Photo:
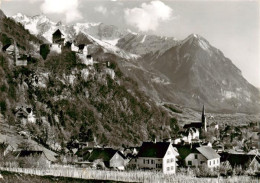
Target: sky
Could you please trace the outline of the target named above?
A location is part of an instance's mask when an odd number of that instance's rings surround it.
[[[218,0],[212,1],[208,0],[180,1],[163,1],[155,0],[151,1],[133,0],[0,0],[0,7],[7,16],[12,16],[19,12],[31,16],[43,13],[47,15],[53,21],[61,21],[64,23],[71,24],[77,22],[102,22],[106,24],[116,25],[120,28],[127,28],[133,31],[156,35],[174,37],[180,40],[193,33],[200,35],[209,41],[211,45],[221,50],[226,57],[230,58],[235,65],[241,70],[244,77],[252,84],[260,89],[260,17],[259,13],[260,5],[260,0]]]

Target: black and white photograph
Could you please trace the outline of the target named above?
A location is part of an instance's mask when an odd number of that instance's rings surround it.
[[[27,0],[0,0],[0,183],[260,183],[260,0]]]

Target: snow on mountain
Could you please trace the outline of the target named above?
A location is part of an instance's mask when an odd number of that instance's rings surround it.
[[[129,33],[127,30],[121,30],[116,27],[112,25],[106,25],[102,23],[78,23],[68,26],[64,25],[60,22],[57,23],[53,22],[44,15],[39,15],[31,17],[19,13],[11,18],[24,25],[26,29],[28,29],[32,34],[44,37],[48,42],[52,42],[52,34],[58,29],[60,29],[64,35],[65,41],[69,41],[74,40],[77,35],[81,33],[87,35],[95,42],[100,46],[103,47],[105,52],[114,54],[120,57],[128,59],[137,59],[138,57],[137,55],[129,53],[115,46],[120,38]]]
[[[132,53],[143,56],[149,54],[155,54],[158,56],[162,54],[167,50],[172,47],[176,45],[178,42],[175,38],[171,38],[160,36],[150,35],[136,34],[130,33],[125,36],[119,40],[116,46]]]
[[[90,35],[85,34],[88,38],[89,39],[93,41],[93,45],[94,44],[98,45],[102,47],[105,53],[109,53],[114,54],[122,58],[129,59],[138,59],[139,57],[139,56],[135,54],[129,53],[111,44],[103,41],[101,41],[98,39],[97,39]],[[84,34],[83,32],[82,34]]]

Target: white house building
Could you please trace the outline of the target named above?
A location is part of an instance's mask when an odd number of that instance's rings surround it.
[[[186,166],[193,166],[197,167],[205,165],[209,168],[212,168],[220,166],[220,157],[215,151],[212,147],[208,146],[202,146],[200,147],[194,148],[185,158],[185,162]]]
[[[178,156],[178,153],[176,149],[172,146],[170,142],[159,142],[155,143],[151,142],[143,142],[142,146],[140,148],[139,152],[135,158],[130,161],[130,165],[132,165],[139,169],[147,169],[152,170],[161,171],[165,174],[175,174],[177,165],[176,160],[177,162],[176,156]]]

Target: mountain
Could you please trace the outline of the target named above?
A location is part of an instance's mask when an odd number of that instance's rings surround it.
[[[129,40],[129,35],[119,40],[117,46],[130,52],[136,53],[135,46],[140,47],[138,50],[147,50],[142,53],[143,57],[139,61],[139,65],[147,70],[146,75],[151,75],[147,78],[137,70],[135,75],[133,69],[127,74],[136,76],[141,86],[145,86],[143,89],[159,102],[168,102],[177,103],[192,108],[197,109],[204,103],[209,110],[221,112],[245,112],[249,113],[260,112],[260,98],[259,91],[243,77],[240,70],[233,64],[231,60],[225,57],[221,51],[215,48],[203,37],[195,34],[193,34],[181,41],[176,41],[171,39],[171,47],[167,43],[160,47],[167,45],[166,49],[149,48],[146,43],[140,45],[140,41],[136,39],[136,36],[130,36],[135,38]]]
[[[234,65],[230,59],[226,58],[222,52],[213,46],[203,37],[195,34],[192,34],[183,40],[178,40],[174,38],[152,35],[146,35],[125,30],[120,29],[114,26],[97,23],[79,23],[69,26],[52,22],[43,15],[30,17],[20,14],[13,17],[16,21],[20,22],[34,34],[44,37],[50,41],[52,32],[58,28],[63,31],[67,40],[87,37],[95,42],[95,52],[97,56],[99,48],[107,53],[106,58],[111,60],[114,56],[129,60],[126,62],[119,62],[118,64],[121,70],[129,77],[136,81],[141,89],[158,103],[173,103],[199,110],[204,103],[209,110],[220,112],[239,112],[254,113],[260,111],[259,92],[256,88],[247,82],[242,75],[240,70]]]
[[[120,48],[132,53],[143,56],[148,55],[146,54],[155,55],[155,53],[158,57],[160,55],[170,48],[176,45],[178,42],[175,38],[163,37],[164,36],[147,35],[134,33],[130,33],[120,39],[116,45]]]

